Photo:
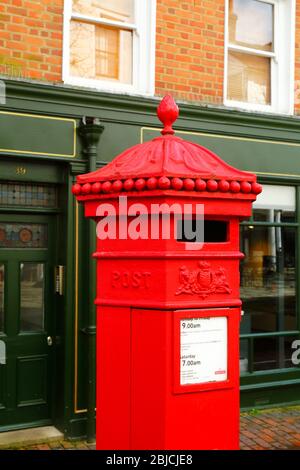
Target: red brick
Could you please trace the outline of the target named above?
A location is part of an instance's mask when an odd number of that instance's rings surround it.
[[[27,12],[25,8],[14,7],[12,6],[7,8],[7,12],[10,13],[22,16],[26,16],[27,14]]]
[[[13,65],[17,59],[22,58],[22,67],[26,72],[26,78],[62,81],[61,64],[63,32],[62,24],[63,22],[63,12],[64,0],[0,0],[0,21],[3,21],[3,27],[4,31],[1,32],[1,46],[5,51],[5,62]],[[53,60],[53,54],[57,54],[58,57]],[[48,45],[50,34],[52,43]]]
[[[223,75],[224,59],[224,9],[223,0],[203,0],[180,2],[175,2],[171,0],[157,0],[157,23],[159,30],[157,30],[156,55],[156,94],[162,95],[172,88],[172,92],[178,98],[190,101],[220,103],[223,99],[223,87],[211,85],[216,82],[217,70]],[[170,39],[175,43],[170,50]],[[164,55],[168,51],[174,55]],[[221,44],[215,44],[216,40]]]

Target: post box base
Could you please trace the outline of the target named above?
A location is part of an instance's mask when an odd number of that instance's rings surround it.
[[[127,450],[131,449],[148,450],[237,450],[239,446],[239,358],[238,337],[240,314],[239,308],[193,309],[185,310],[150,310],[121,307],[98,307],[97,341],[97,450]],[[185,319],[191,326],[191,330],[203,327],[210,322],[210,327],[201,333],[193,331],[188,333],[182,330]],[[195,334],[201,343],[201,349],[194,348],[192,339]],[[201,369],[197,354],[203,355],[204,364]],[[221,374],[212,381],[210,373]],[[184,356],[189,362],[187,369],[183,364]],[[183,341],[185,345],[186,357],[182,352]],[[222,350],[227,356],[226,361],[222,355]],[[213,324],[217,325],[214,332]]]

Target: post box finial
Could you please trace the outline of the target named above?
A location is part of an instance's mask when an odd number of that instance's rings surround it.
[[[164,128],[161,132],[162,135],[170,134],[173,135],[174,133],[172,126],[179,114],[179,109],[171,95],[165,95],[157,109],[157,115],[160,120],[163,124]]]

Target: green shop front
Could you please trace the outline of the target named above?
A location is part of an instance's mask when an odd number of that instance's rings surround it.
[[[92,436],[94,427],[95,339],[95,315],[94,306],[95,266],[86,254],[93,251],[95,240],[95,227],[83,217],[82,209],[71,195],[71,187],[77,175],[101,167],[126,148],[151,139],[159,134],[156,114],[157,100],[101,93],[89,90],[7,80],[6,85],[6,104],[0,108],[0,340],[6,351],[0,365],[0,431],[53,424],[69,437]],[[246,254],[241,266],[241,293],[243,301],[240,354],[242,407],[250,408],[300,402],[300,368],[292,360],[294,340],[299,339],[299,262],[300,238],[299,234],[300,210],[300,122],[299,118],[243,113],[234,110],[183,104],[176,128],[177,135],[207,147],[237,168],[256,172],[265,189],[254,205],[253,217],[242,224],[242,251]]]

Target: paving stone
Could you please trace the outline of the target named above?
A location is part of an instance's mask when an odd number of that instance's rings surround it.
[[[241,449],[250,448],[254,450],[267,449],[300,449],[299,442],[300,444],[300,406],[296,407],[290,407],[277,409],[259,410],[254,412],[244,413],[241,416],[241,424],[246,424],[246,426],[241,426]]]
[[[289,407],[277,409],[257,410],[247,413],[243,412],[241,415],[240,438],[240,446],[241,450],[260,450],[273,449],[300,450],[300,406],[295,407]],[[49,442],[34,444],[26,446],[22,443],[7,448],[5,449],[32,450],[95,450],[95,443],[88,443],[85,441],[78,441],[62,439]]]

